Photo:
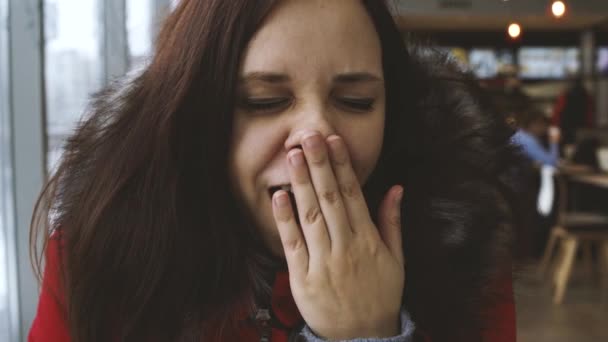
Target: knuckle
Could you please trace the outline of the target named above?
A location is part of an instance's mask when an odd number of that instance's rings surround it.
[[[279,223],[288,223],[294,218],[290,209],[283,209],[276,212],[275,213],[275,220]]]
[[[352,181],[350,181],[342,184],[340,184],[340,192],[346,197],[352,198],[357,196],[358,193],[356,183]]]
[[[349,160],[346,154],[344,153],[337,153],[335,154],[334,155],[334,164],[340,167],[347,166],[349,161]]]
[[[380,253],[380,245],[377,243],[370,243],[368,246],[368,251],[371,257],[374,258],[378,257]]]
[[[325,155],[314,155],[316,156],[311,156],[310,161],[310,163],[314,166],[321,166],[325,164],[327,157],[326,159]]]
[[[306,185],[308,184],[310,180],[308,176],[309,175],[298,175],[298,176],[294,178],[293,183],[295,183],[297,185]]]
[[[311,225],[317,222],[321,217],[321,213],[318,207],[312,207],[307,210],[304,218],[305,223]]]
[[[330,204],[335,204],[339,200],[338,191],[333,189],[331,190],[323,191],[320,197],[325,201]]]
[[[293,252],[296,252],[302,249],[305,245],[303,240],[298,238],[293,238],[291,239],[287,239],[283,241],[283,243],[285,250]]]
[[[400,219],[399,215],[393,214],[395,215],[390,215],[388,218],[388,224],[392,227],[400,227]]]
[[[279,213],[275,216],[277,220],[278,221],[282,223],[287,223],[291,221],[292,217],[290,213],[286,212],[282,212],[280,213]]]
[[[298,170],[294,172],[293,180],[292,178],[291,181],[293,187],[294,185],[294,190],[295,192],[295,187],[300,187],[304,185],[307,185],[310,181],[310,177],[308,173],[308,171],[302,170]]]

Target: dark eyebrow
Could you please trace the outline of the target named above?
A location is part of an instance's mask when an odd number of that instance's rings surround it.
[[[245,83],[257,81],[269,83],[286,83],[290,81],[289,76],[285,74],[265,72],[252,72],[248,73],[239,79],[240,83]]]
[[[333,82],[336,83],[346,83],[367,82],[374,82],[383,83],[384,81],[383,79],[377,76],[370,73],[364,72],[355,72],[357,73],[352,73],[340,74],[334,77]]]

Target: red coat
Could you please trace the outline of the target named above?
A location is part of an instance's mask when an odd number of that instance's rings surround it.
[[[62,298],[54,296],[62,293],[60,286],[58,270],[59,252],[58,240],[51,239],[48,246],[46,258],[46,265],[37,313],[28,337],[28,342],[69,342],[70,340],[65,312],[62,308]],[[301,317],[293,300],[289,285],[288,273],[278,273],[274,284],[271,304],[276,317],[284,326],[291,327],[297,326],[301,321]],[[483,341],[492,342],[515,342],[516,338],[514,301],[511,300],[492,310],[502,319],[495,321],[495,325],[483,332]],[[257,342],[261,339],[255,326],[244,327],[240,334],[240,341],[247,342]],[[273,328],[271,342],[287,342],[288,335],[284,330]],[[418,337],[425,342],[432,342],[423,332],[417,331]],[[505,284],[505,291],[512,294],[512,285],[510,279]]]

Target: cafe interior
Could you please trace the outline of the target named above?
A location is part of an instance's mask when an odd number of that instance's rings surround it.
[[[529,257],[513,271],[517,319],[517,340],[521,342],[608,342],[608,0],[396,0],[394,9],[405,38],[421,41],[446,53],[475,78],[503,110],[509,123],[537,141],[542,151],[531,151],[530,158],[535,164],[535,219],[530,231],[531,245]],[[84,107],[88,95],[104,86],[113,78],[147,61],[160,20],[179,3],[174,0],[38,0],[39,6],[25,6],[36,1],[18,1],[0,0],[0,217],[0,341],[24,341],[36,309],[38,288],[30,270],[27,232],[33,202],[45,178],[54,168],[67,138]],[[29,29],[44,33],[44,44],[26,44]],[[554,144],[557,152],[547,161],[541,157],[550,154]],[[10,26],[29,28],[8,30]]]
[[[537,191],[536,219],[530,228],[531,249],[529,261],[516,272],[515,289],[518,341],[529,342],[608,341],[608,173],[608,1],[601,1],[467,0],[401,1],[400,22],[403,31],[413,35],[425,42],[430,41],[444,49],[476,77],[482,86],[492,93],[507,112],[507,116],[518,129],[526,130],[526,120],[520,120],[519,112],[535,112],[544,122],[537,137],[549,151],[552,136],[558,129],[561,134],[556,162],[548,161],[533,153],[529,156],[536,162],[538,180],[533,191]],[[578,101],[573,94],[575,88],[581,89]],[[565,118],[569,115],[578,116],[577,122]]]

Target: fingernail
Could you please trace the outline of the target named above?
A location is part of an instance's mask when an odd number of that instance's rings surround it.
[[[327,143],[329,146],[330,153],[332,158],[334,162],[339,163],[346,163],[348,160],[348,153],[345,152],[344,143],[340,137],[336,135],[332,135],[327,139]]]
[[[315,148],[319,147],[322,143],[321,138],[318,134],[314,134],[304,138],[303,145],[308,148]]]
[[[336,151],[338,150],[339,144],[339,137],[335,135],[331,135],[333,136],[328,137],[327,142],[331,150]]]
[[[396,203],[400,204],[403,197],[403,192],[404,194],[403,188],[400,188],[397,192],[396,197],[395,199]]]
[[[289,199],[287,194],[283,192],[281,192],[275,196],[275,203],[277,206],[278,207],[282,208],[286,207],[289,203]]]
[[[299,166],[303,164],[304,163],[303,152],[300,150],[295,150],[295,151],[289,153],[289,159],[290,163],[294,166]]]

